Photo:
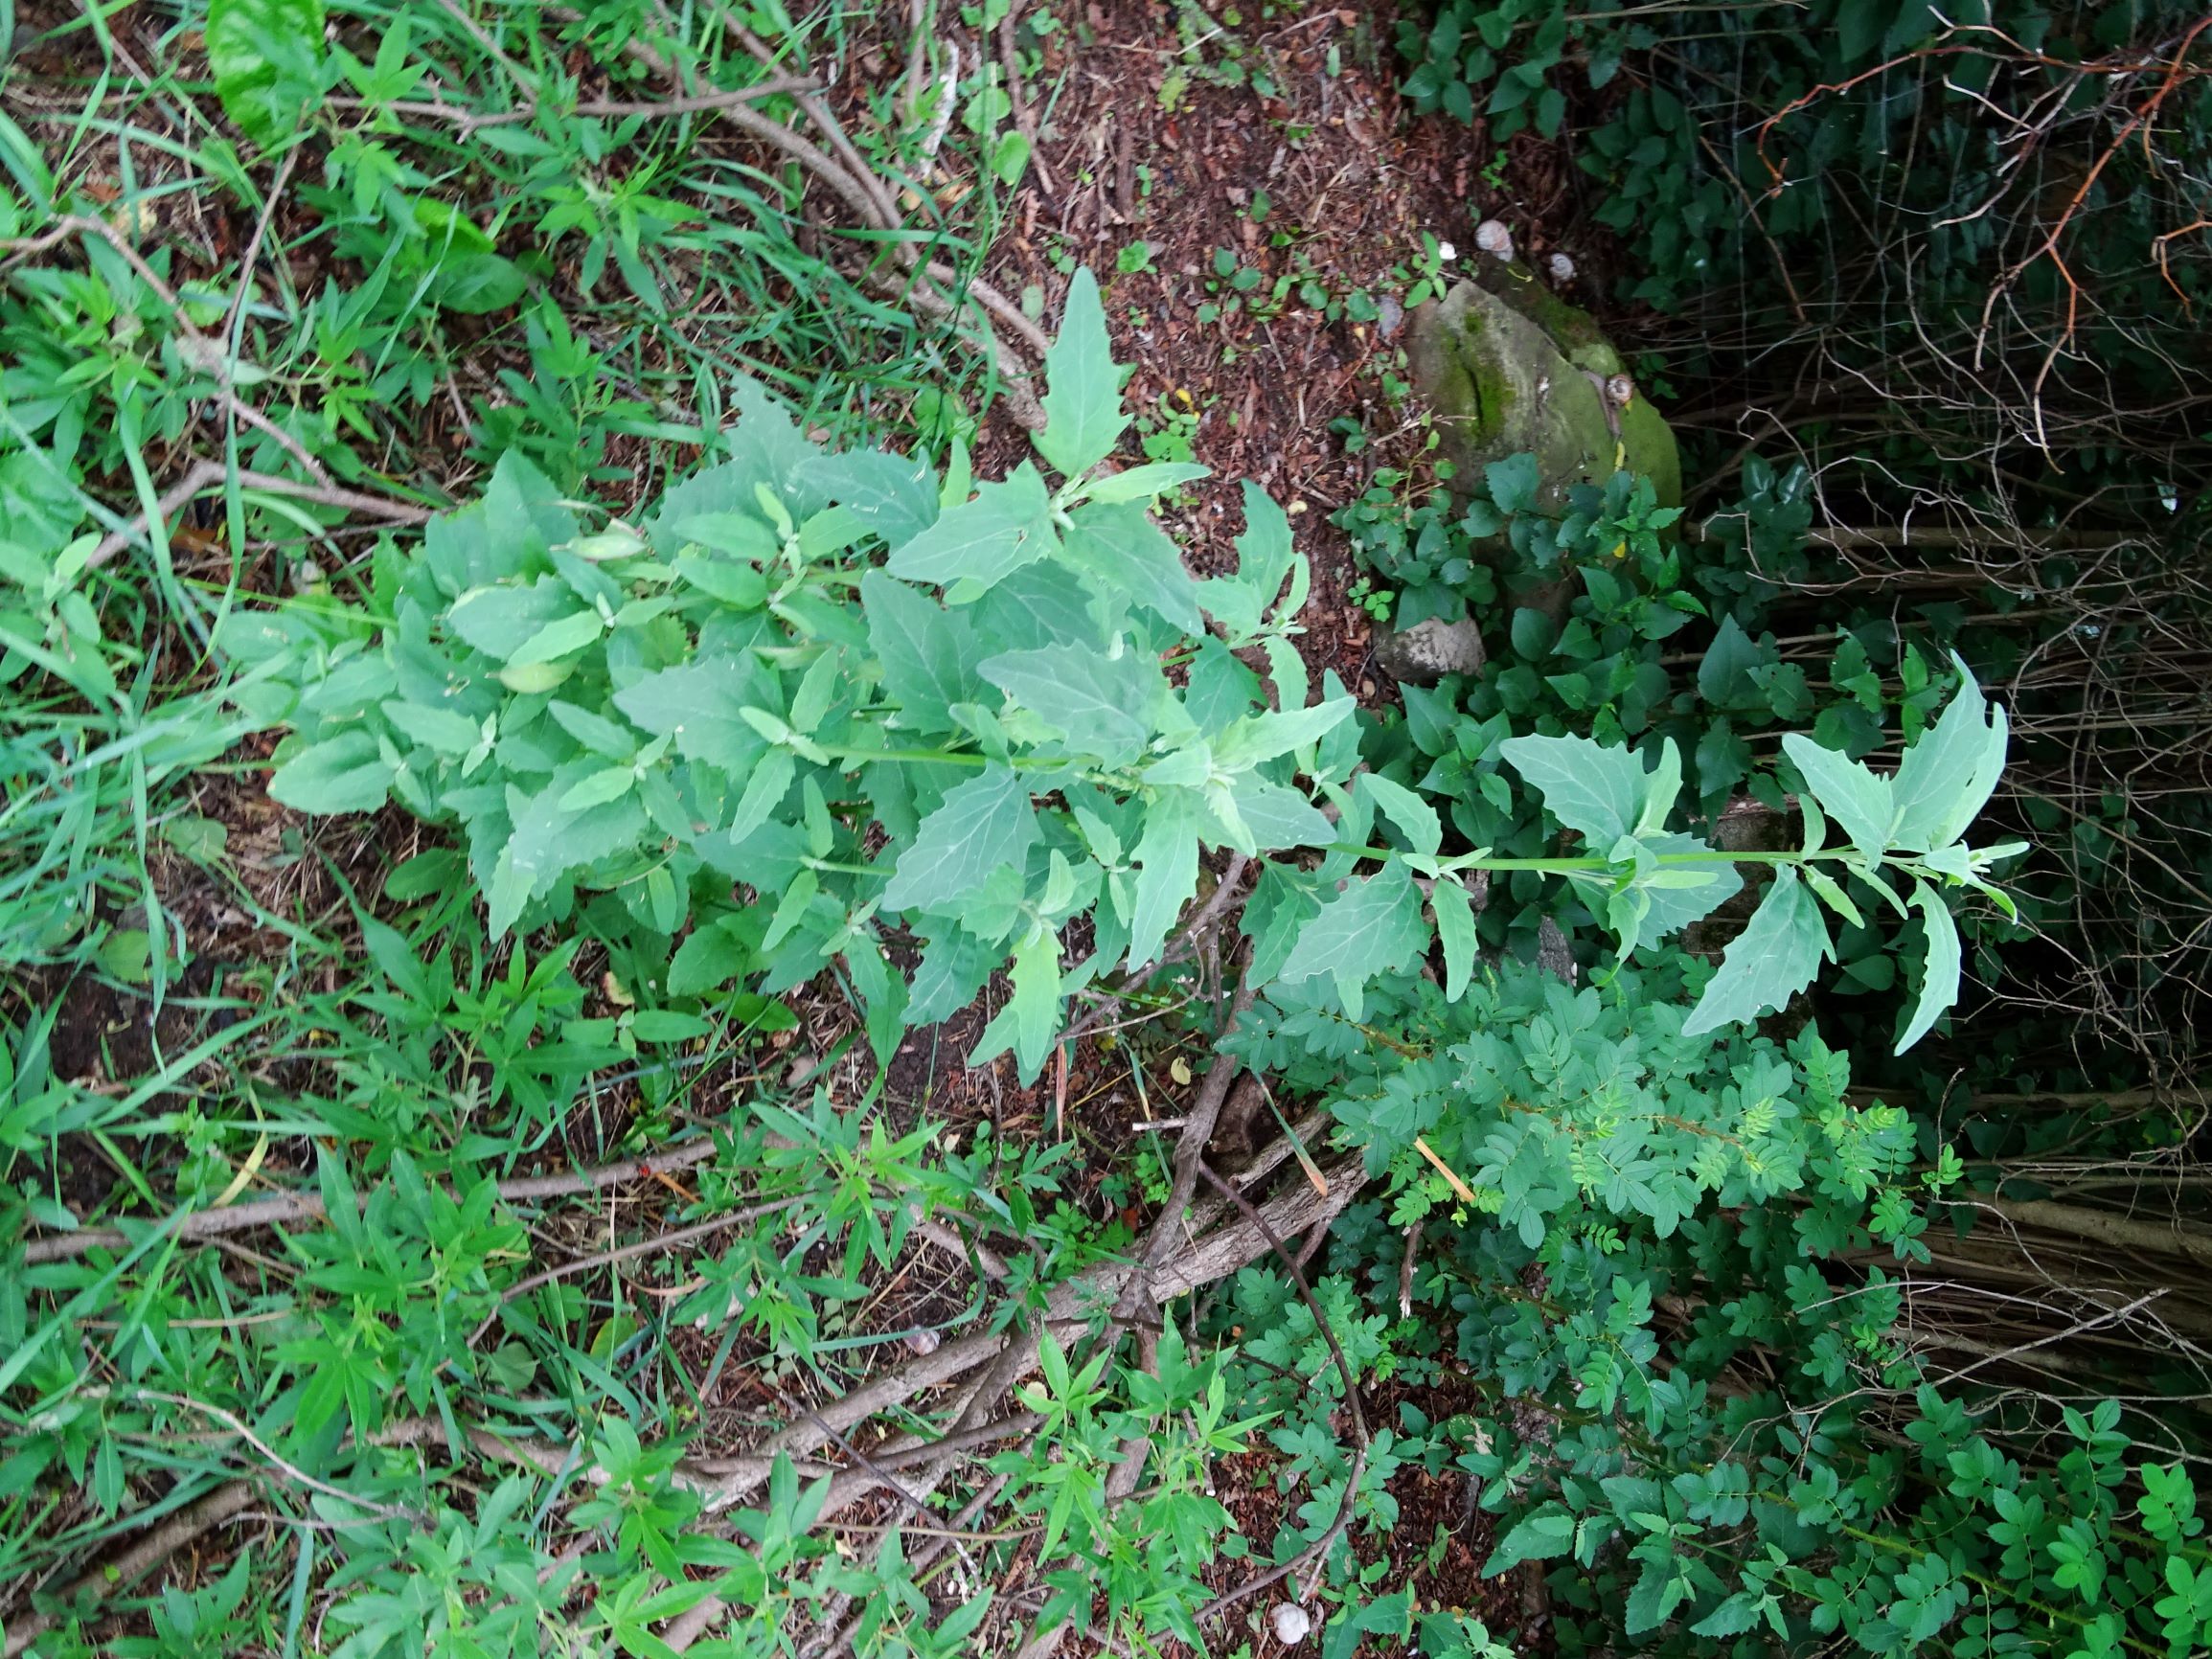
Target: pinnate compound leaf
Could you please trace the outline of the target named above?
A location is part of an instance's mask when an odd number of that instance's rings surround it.
[[[1954,920],[1939,893],[1924,882],[1915,884],[1910,902],[1922,913],[1927,941],[1927,952],[1920,991],[1909,1020],[1894,1051],[1900,1056],[1923,1037],[1938,1018],[1956,1002],[1961,977],[1961,943]]]
[[[1578,737],[1528,736],[1507,739],[1499,751],[1542,796],[1545,806],[1562,825],[1581,832],[1593,851],[1608,849],[1637,822],[1647,787],[1645,768],[1630,751]]]
[[[1790,998],[1812,982],[1822,960],[1832,954],[1828,932],[1814,897],[1790,866],[1780,867],[1764,898],[1742,934],[1728,946],[1722,964],[1682,1030],[1692,1036],[1731,1023],[1747,1023],[1787,1004]]]
[[[255,142],[265,145],[297,130],[321,92],[325,20],[323,0],[210,0],[204,33],[204,47],[217,93],[226,112]]]
[[[1405,966],[1428,943],[1427,931],[1422,920],[1419,894],[1404,864],[1394,860],[1374,875],[1353,879],[1345,889],[1326,901],[1318,914],[1301,929],[1296,947],[1281,977],[1290,981],[1327,974],[1334,978],[1347,1015],[1357,1020],[1362,1012],[1364,987],[1379,975]]]
[[[1794,733],[1783,738],[1784,749],[1824,808],[1869,862],[1880,860],[1890,845],[1896,814],[1890,779],[1876,776],[1863,765]]]
[[[1071,281],[1057,339],[1044,356],[1048,390],[1041,402],[1047,425],[1035,439],[1036,450],[1064,476],[1075,477],[1086,472],[1110,453],[1129,420],[1122,406],[1120,371],[1113,361],[1096,279],[1087,268],[1079,268]]]
[[[2003,770],[2007,745],[2007,720],[2004,709],[1987,703],[1966,664],[1953,656],[1962,683],[1937,722],[1907,751],[1892,782],[1898,845],[1913,851],[1932,851],[1960,839],[1989,799]]]
[[[1152,734],[1152,716],[1166,685],[1155,664],[1129,650],[1116,659],[1082,647],[1003,652],[980,664],[981,675],[1005,693],[1013,703],[1031,712],[1064,737],[1071,751],[1095,756],[1107,766],[1120,765],[1137,757]]]
[[[913,843],[902,854],[880,901],[886,910],[920,908],[950,913],[980,890],[994,871],[1009,865],[1020,868],[1040,831],[1024,776],[1009,766],[994,764],[947,792],[940,806],[920,824]]]
[[[1050,500],[1041,477],[1031,464],[1024,463],[1003,481],[984,484],[973,498],[946,509],[933,525],[893,552],[887,567],[894,577],[944,585],[952,602],[966,602],[983,595],[1003,579],[1050,553],[1057,544],[1050,523]]]
[[[900,705],[899,725],[920,732],[942,735],[959,729],[949,711],[955,705],[975,700],[981,688],[976,671],[977,652],[973,619],[967,611],[947,610],[932,598],[880,571],[871,569],[861,580],[860,594],[869,630],[870,647],[881,666],[883,690]]]

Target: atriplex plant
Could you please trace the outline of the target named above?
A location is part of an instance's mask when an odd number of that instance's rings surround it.
[[[1363,769],[1354,700],[1332,672],[1315,699],[1293,641],[1309,578],[1281,510],[1250,485],[1237,575],[1195,581],[1148,504],[1199,469],[1172,462],[1100,472],[1128,423],[1094,280],[1078,272],[1051,355],[1038,460],[977,487],[957,441],[943,474],[917,457],[817,450],[759,390],[741,385],[723,459],[670,491],[645,525],[600,524],[513,458],[474,507],[431,521],[419,550],[379,549],[358,604],[315,595],[236,622],[226,634],[249,714],[293,725],[270,790],[306,811],[368,811],[393,798],[422,817],[461,823],[495,933],[592,912],[594,930],[624,942],[649,990],[691,996],[740,981],[772,995],[841,959],[877,1045],[963,1007],[1011,956],[1013,991],[970,1058],[1013,1051],[1033,1078],[1065,1028],[1066,1000],[1159,962],[1213,848],[1266,862],[1244,917],[1254,985],[1324,978],[1356,1021],[1367,982],[1441,945],[1448,996],[1461,994],[1476,963],[1470,873],[1530,870],[1567,876],[1631,953],[1708,916],[1741,889],[1740,863],[1773,867],[1764,899],[1697,1005],[1693,1033],[1779,1009],[1833,953],[1822,906],[1857,921],[1854,887],[1923,919],[1927,944],[1921,992],[1900,1046],[1914,1042],[1956,998],[1960,953],[1943,890],[1987,885],[1991,862],[2018,849],[1971,850],[1961,839],[2002,771],[2006,727],[1966,674],[1950,709],[1889,779],[1796,736],[1785,747],[1806,784],[1802,850],[1738,853],[1674,828],[1682,766],[1671,742],[1643,754],[1572,738],[1518,737],[1496,745],[1583,851],[1531,859],[1444,850],[1445,822],[1422,790]],[[926,942],[910,989],[886,962],[882,935],[897,920]],[[1080,920],[1088,943],[1066,966],[1061,931]]]

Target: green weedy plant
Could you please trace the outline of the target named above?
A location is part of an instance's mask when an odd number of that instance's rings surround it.
[[[1454,1001],[1418,973],[1374,984],[1364,1032],[1282,985],[1263,996],[1231,1041],[1247,1063],[1319,1100],[1386,1187],[1334,1227],[1317,1294],[1355,1370],[1414,1388],[1446,1378],[1488,1397],[1466,1416],[1433,1422],[1413,1411],[1371,1434],[1359,1493],[1344,1497],[1352,1456],[1326,1420],[1337,1398],[1327,1367],[1311,1391],[1283,1380],[1315,1373],[1311,1329],[1278,1273],[1247,1270],[1215,1326],[1246,1328],[1233,1379],[1280,1417],[1266,1432],[1311,1495],[1275,1543],[1278,1559],[1328,1537],[1341,1507],[1364,1527],[1391,1527],[1397,1511],[1368,1475],[1412,1463],[1465,1469],[1499,1520],[1490,1572],[1548,1560],[1562,1650],[1583,1652],[1626,1639],[1640,1649],[1693,1654],[1842,1637],[1866,1653],[2183,1653],[2205,1640],[2207,1557],[2190,1473],[2170,1452],[2132,1446],[2119,1401],[2064,1410],[1951,1381],[1901,1321],[1904,1302],[1881,1261],[1929,1260],[1931,1209],[1957,1188],[1964,1167],[1949,1148],[1929,1160],[1905,1112],[1853,1094],[1848,1058],[1808,1027],[1785,1041],[1741,1029],[1699,1036],[1683,1011],[1685,966],[1677,956],[1576,989],[1533,967],[1508,963]],[[1366,1593],[1341,1559],[1331,1580],[1349,1607]]]
[[[1790,749],[1810,788],[1802,851],[1738,855],[1674,828],[1683,771],[1676,747],[1492,732],[1485,758],[1511,765],[1583,850],[1530,857],[1449,851],[1430,791],[1364,769],[1353,701],[1332,674],[1316,701],[1293,642],[1308,578],[1281,510],[1249,486],[1237,574],[1194,581],[1147,504],[1197,471],[1177,462],[1101,472],[1128,425],[1094,281],[1075,278],[1050,374],[1036,462],[976,486],[957,443],[946,473],[887,452],[817,450],[764,393],[741,386],[725,458],[671,490],[642,526],[595,521],[511,456],[479,504],[431,521],[417,550],[380,549],[356,603],[317,596],[236,620],[224,634],[250,715],[291,724],[270,792],[308,812],[365,811],[391,802],[461,827],[493,935],[564,921],[621,943],[655,995],[775,994],[839,963],[881,1053],[904,1027],[952,1013],[1007,966],[1013,990],[970,1059],[1011,1051],[1034,1077],[1064,1027],[1067,998],[1161,961],[1210,848],[1266,861],[1248,911],[1255,982],[1320,980],[1355,1020],[1368,982],[1440,947],[1450,996],[1470,983],[1477,940],[1466,877],[1481,871],[1567,877],[1630,954],[1708,915],[1741,888],[1740,863],[1773,867],[1765,900],[1699,1003],[1697,1030],[1758,1016],[1804,987],[1832,949],[1821,907],[1855,920],[1853,888],[1924,920],[1928,962],[1908,1044],[1955,999],[1958,950],[1943,891],[1977,887],[2006,849],[1971,851],[1960,839],[2002,769],[2005,730],[1970,681],[1894,780],[1799,739]],[[924,941],[911,988],[888,966],[883,936],[897,922]],[[1089,948],[1066,965],[1060,932],[1080,918]]]

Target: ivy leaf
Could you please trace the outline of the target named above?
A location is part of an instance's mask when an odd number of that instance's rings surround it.
[[[1049,497],[1042,479],[1032,464],[1023,463],[1006,480],[983,484],[974,498],[946,509],[935,523],[894,552],[886,567],[893,576],[945,586],[948,602],[961,604],[976,599],[1015,572],[1046,556],[1057,545],[1051,525]]]
[[[995,870],[1011,865],[1019,868],[1040,831],[1024,777],[1010,766],[996,763],[947,792],[940,806],[920,824],[913,843],[901,857],[880,902],[885,909],[923,908],[943,913],[956,912],[962,901],[978,892]]]
[[[1908,1023],[1894,1051],[1899,1056],[1914,1045],[1957,999],[1961,973],[1961,946],[1956,925],[1941,896],[1925,882],[1916,882],[1910,901],[1922,914],[1927,940],[1927,952],[1919,996]]]
[[[1112,358],[1096,279],[1086,267],[1076,270],[1068,290],[1059,335],[1044,356],[1048,390],[1041,402],[1047,425],[1034,440],[1038,452],[1065,477],[1082,476],[1110,453],[1129,420],[1122,407],[1120,373]]]
[[[2004,709],[1988,704],[1963,660],[1953,656],[1962,684],[1937,722],[1906,753],[1891,783],[1895,805],[1897,844],[1911,851],[1931,852],[1960,839],[1988,800],[2003,769],[2007,744],[2007,721]]]
[[[1072,751],[1095,757],[1107,766],[1121,766],[1142,752],[1153,730],[1152,715],[1166,685],[1155,664],[1130,650],[1116,658],[1077,647],[1003,652],[980,664],[982,676],[1063,737]]]
[[[314,743],[290,758],[271,775],[266,792],[281,804],[306,812],[331,813],[372,811],[384,806],[395,767],[383,759],[377,739],[368,732],[353,729]]]
[[[1834,952],[1815,898],[1790,867],[1782,866],[1744,932],[1728,946],[1722,962],[1683,1028],[1683,1035],[1695,1035],[1732,1023],[1747,1023],[1787,1004],[1790,998],[1812,982],[1820,962]]]
[[[1066,557],[1107,592],[1124,594],[1185,634],[1202,637],[1206,633],[1198,602],[1198,587],[1187,572],[1175,543],[1157,527],[1144,504],[1090,504],[1074,511],[1064,544]]]
[[[1404,966],[1428,943],[1418,894],[1406,866],[1394,860],[1374,875],[1354,879],[1344,891],[1333,897],[1303,929],[1282,978],[1290,982],[1326,974],[1333,977],[1348,1017],[1360,1018],[1365,986],[1380,975]]]
[[[1785,736],[1782,746],[1822,806],[1870,863],[1878,863],[1888,849],[1896,815],[1890,780],[1877,776],[1864,766],[1794,733]]]
[[[1477,948],[1478,936],[1471,898],[1457,878],[1447,875],[1437,880],[1430,899],[1438,937],[1445,957],[1446,974],[1445,995],[1448,1001],[1456,1002],[1464,992],[1471,978]]]
[[[1609,848],[1636,823],[1647,786],[1645,768],[1629,749],[1604,746],[1585,738],[1529,736],[1505,740],[1499,751],[1543,797],[1544,805],[1562,825],[1581,832],[1592,849]]]
[[[872,648],[882,668],[882,687],[900,705],[898,724],[924,734],[943,734],[959,730],[949,711],[954,705],[976,700],[980,688],[975,667],[975,625],[970,613],[946,609],[928,596],[878,570],[870,570],[861,580],[860,594]]]

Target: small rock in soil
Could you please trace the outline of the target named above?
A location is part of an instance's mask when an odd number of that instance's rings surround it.
[[[1467,619],[1449,623],[1430,617],[1402,631],[1392,630],[1380,633],[1375,649],[1377,663],[1400,682],[1430,686],[1448,673],[1477,673],[1488,660],[1478,625]]]

